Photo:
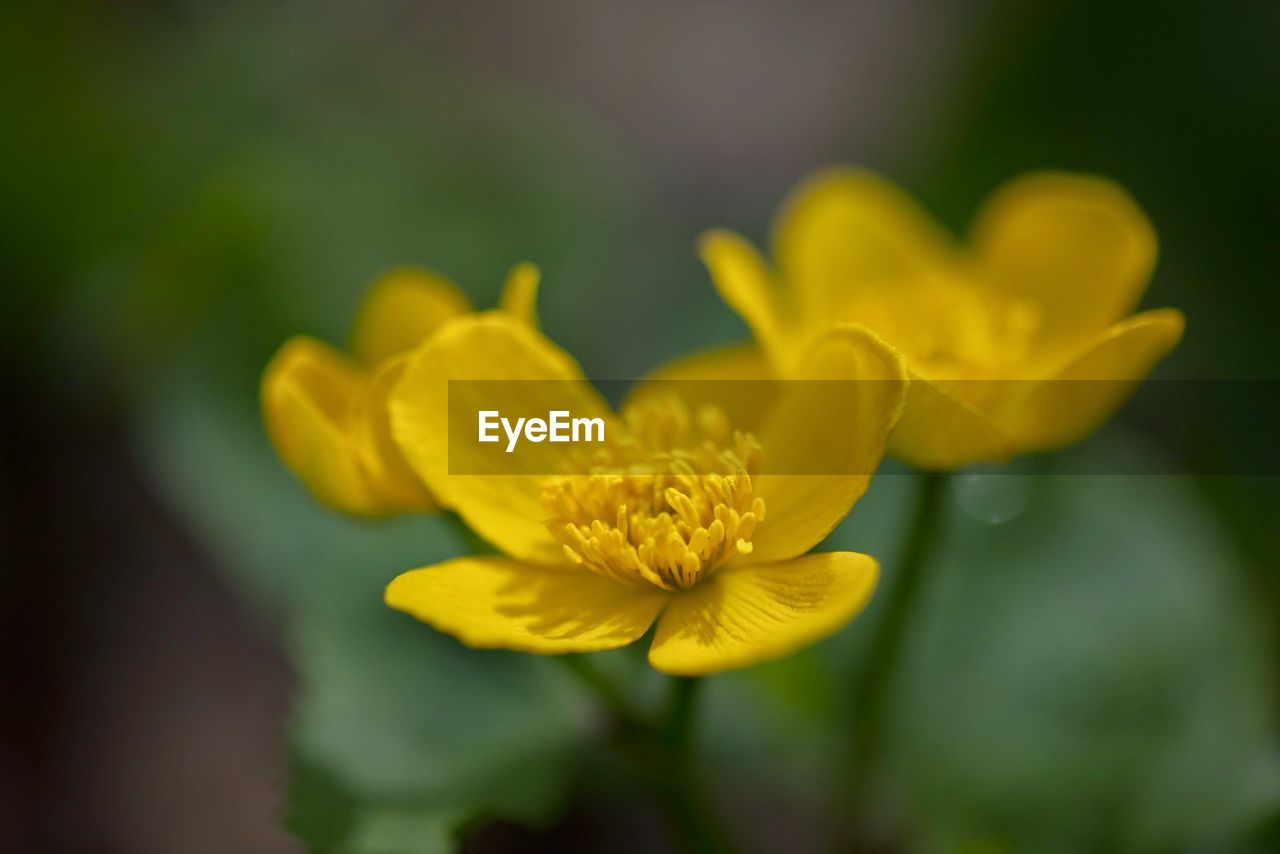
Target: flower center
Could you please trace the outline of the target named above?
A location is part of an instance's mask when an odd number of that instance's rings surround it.
[[[983,293],[959,280],[923,278],[907,283],[894,281],[891,294],[870,285],[851,294],[840,307],[839,316],[864,324],[901,349],[913,367],[928,378],[949,380],[1014,379],[1022,372],[1017,367],[1024,364],[1040,322],[1035,307],[1025,301]]]
[[[752,476],[757,470],[763,452],[752,434],[731,429],[722,409],[707,405],[692,413],[680,398],[667,395],[626,411],[623,435],[587,460],[582,473],[550,478],[543,487],[542,500],[548,514],[548,529],[561,543],[569,561],[625,583],[649,584],[668,590],[688,588],[707,577],[732,556],[752,552],[751,534],[765,516],[764,500],[754,494]]]

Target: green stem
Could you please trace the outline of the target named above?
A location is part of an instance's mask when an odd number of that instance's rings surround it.
[[[699,779],[692,749],[696,703],[701,681],[695,677],[674,679],[671,708],[665,724],[656,723],[635,710],[624,694],[582,654],[567,654],[555,657],[605,704],[620,728],[620,742],[637,742],[645,755],[641,755],[651,787],[657,791],[684,843],[683,848],[693,854],[720,854],[734,850],[717,822],[704,786]],[[494,554],[493,548],[474,533],[457,514],[447,511],[442,514],[474,554]]]
[[[696,705],[701,683],[699,678],[679,677],[674,680],[671,709],[665,733],[668,750],[668,760],[661,772],[671,818],[683,837],[685,849],[693,854],[707,854],[711,852],[730,852],[734,848],[716,819],[705,785],[700,778],[693,751],[693,742]]]
[[[861,788],[881,758],[884,722],[893,675],[898,672],[922,577],[941,535],[948,479],[945,473],[927,473],[923,477],[897,576],[888,594],[884,615],[873,639],[867,664],[856,681],[854,699],[856,711],[853,739],[855,770]]]
[[[687,751],[691,742],[697,697],[702,683],[699,677],[673,677],[672,705],[668,727],[668,735],[671,743],[680,747]]]
[[[586,654],[568,654],[555,657],[584,684],[596,694],[609,710],[619,725],[634,731],[643,731],[653,729],[653,724],[633,708],[631,704],[615,684],[591,664]]]
[[[586,655],[570,654],[556,657],[608,707],[618,725],[614,736],[617,747],[657,797],[681,841],[680,849],[694,854],[733,851],[726,836],[717,823],[703,784],[699,778],[692,748],[696,706],[700,679],[678,678],[672,681],[673,690],[669,713],[661,720],[652,719],[636,711],[610,679],[594,667]]]

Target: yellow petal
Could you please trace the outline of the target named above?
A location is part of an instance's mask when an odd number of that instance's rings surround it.
[[[298,335],[284,344],[270,362],[263,376],[261,395],[264,420],[269,437],[282,461],[307,487],[319,501],[340,510],[356,513],[377,513],[378,505],[370,490],[348,436],[347,427],[352,403],[361,392],[364,379],[361,370],[343,354],[322,342]]]
[[[779,213],[774,230],[774,254],[782,276],[798,293],[817,322],[831,322],[831,309],[839,304],[849,287],[911,280],[949,265],[955,252],[950,238],[913,199],[891,183],[869,171],[848,167],[833,167],[816,173],[796,188]]]
[[[878,564],[873,558],[859,553],[839,552],[810,555],[779,563],[726,568],[702,584],[674,596],[660,619],[648,660],[657,670],[676,675],[704,675],[749,665],[788,654],[839,630],[865,606],[878,578]]]
[[[624,646],[641,637],[650,628],[669,595],[652,587],[628,586],[580,568],[532,566],[501,558],[466,557],[400,574],[386,587],[385,603],[455,637],[471,647],[496,647],[545,654],[598,651]]]
[[[386,512],[427,511],[435,509],[434,499],[409,466],[392,437],[388,407],[389,396],[401,377],[409,358],[403,355],[384,361],[368,380],[356,401],[352,440],[371,492]]]
[[[469,300],[450,280],[435,272],[421,269],[405,268],[390,272],[375,282],[366,293],[354,327],[351,342],[351,352],[367,365],[374,365],[389,357],[413,349],[446,321],[470,310]]]
[[[1099,177],[1047,172],[1020,177],[1000,188],[982,208],[973,230],[972,244],[978,256],[980,282],[1005,294],[1026,299],[1040,310],[1040,346],[1050,353],[1078,345],[1130,312],[1139,300],[1155,264],[1158,243],[1151,224],[1131,196],[1122,187]]]
[[[500,445],[477,444],[477,415],[480,410],[497,410],[508,418],[565,409],[575,417],[610,418],[608,408],[585,379],[575,361],[536,330],[501,312],[491,312],[458,318],[439,330],[428,343],[413,353],[390,399],[392,432],[408,463],[442,504],[456,510],[476,533],[514,557],[550,564],[562,559],[562,547],[544,528],[545,511],[539,501],[546,475],[551,474],[564,446],[524,443],[518,453],[504,454]],[[451,457],[450,440],[458,442]],[[450,474],[451,462],[461,473]]]
[[[755,430],[780,386],[771,379],[772,373],[767,357],[758,345],[752,342],[726,346],[696,353],[676,359],[663,365],[647,376],[628,393],[623,410],[642,405],[656,395],[677,394],[693,412],[705,405],[719,406],[735,429]]]
[[[945,385],[928,380],[912,372],[905,411],[890,440],[889,454],[918,469],[932,471],[944,471],[979,462],[1002,462],[1013,456],[1014,443],[990,414],[968,402]],[[1002,384],[1006,390],[1016,385],[1016,380]],[[1001,386],[998,380],[988,385]]]
[[[692,353],[670,361],[649,374],[644,381],[666,382],[737,381],[768,380],[773,376],[767,359],[755,342],[745,342]]]
[[[1030,385],[1027,397],[1009,416],[1009,429],[1022,450],[1038,450],[1066,445],[1079,440],[1097,428],[1129,397],[1133,389],[1180,340],[1185,324],[1183,313],[1172,309],[1159,309],[1138,314],[1107,329],[1051,378]]]
[[[766,518],[754,534],[752,560],[764,562],[802,555],[825,537],[865,491],[884,454],[887,439],[902,413],[908,385],[907,372],[900,354],[863,327],[841,327],[824,334],[805,359],[797,378],[787,383],[759,433],[765,461],[756,488],[766,505]]]
[[[537,310],[537,296],[541,273],[538,267],[532,263],[524,262],[513,267],[505,281],[498,307],[503,311],[523,321],[536,329],[539,325]]]
[[[731,232],[716,230],[702,235],[698,241],[699,254],[708,269],[715,287],[723,300],[742,317],[759,343],[764,347],[776,364],[787,364],[792,354],[787,350],[799,333],[796,327],[798,316],[792,301],[777,286],[766,262],[748,242]]]

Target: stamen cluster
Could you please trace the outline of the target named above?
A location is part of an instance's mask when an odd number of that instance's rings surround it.
[[[722,409],[707,405],[692,413],[679,397],[665,396],[627,411],[623,435],[585,462],[582,473],[549,478],[542,495],[550,532],[561,542],[569,561],[622,582],[653,585],[666,590],[686,589],[706,578],[733,555],[752,552],[751,534],[765,516],[765,501],[754,493],[753,475],[758,471],[762,448],[750,433],[732,430]]]

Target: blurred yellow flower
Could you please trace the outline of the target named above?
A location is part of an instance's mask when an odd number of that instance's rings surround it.
[[[463,557],[401,574],[386,589],[386,603],[476,647],[498,647],[548,654],[602,650],[630,644],[658,623],[648,661],[660,671],[695,676],[777,657],[837,630],[862,608],[874,587],[879,565],[869,556],[853,553],[804,554],[824,538],[864,492],[906,398],[906,372],[899,356],[867,331],[850,327],[822,336],[796,366],[799,377],[877,382],[789,384],[754,435],[731,429],[723,410],[708,404],[692,406],[665,389],[641,389],[616,417],[570,357],[531,327],[496,314],[454,321],[411,356],[390,402],[393,433],[410,465],[438,497],[506,556]],[[592,446],[590,466],[548,474],[548,445],[532,445],[530,455],[485,454],[486,446],[461,441],[449,448],[449,407],[456,411],[512,409],[536,413],[559,409],[608,421],[608,447]],[[852,474],[791,475],[818,469]]]
[[[432,271],[405,268],[391,272],[374,283],[365,296],[351,336],[350,355],[308,336],[295,336],[280,347],[263,374],[261,402],[266,429],[280,458],[321,503],[349,513],[368,515],[432,511],[437,502],[408,467],[391,437],[386,405],[388,394],[406,367],[409,352],[447,322],[472,310],[466,297],[452,282]],[[537,324],[535,304],[540,271],[528,263],[515,266],[506,279],[500,309],[531,325]]]
[[[720,295],[746,320],[764,354],[741,348],[699,357],[668,369],[667,376],[741,376],[762,370],[789,377],[809,342],[834,325],[859,322],[904,353],[912,381],[906,412],[890,443],[890,452],[921,469],[942,469],[1070,444],[1088,434],[1109,416],[1181,337],[1185,318],[1175,309],[1160,309],[1126,317],[1140,299],[1156,260],[1157,240],[1146,217],[1123,188],[1101,178],[1046,172],[1019,177],[996,192],[979,213],[967,247],[960,247],[904,193],[875,174],[852,168],[833,168],[804,181],[781,210],[772,235],[776,272],[743,239],[721,230],[704,235],[699,247]]]

